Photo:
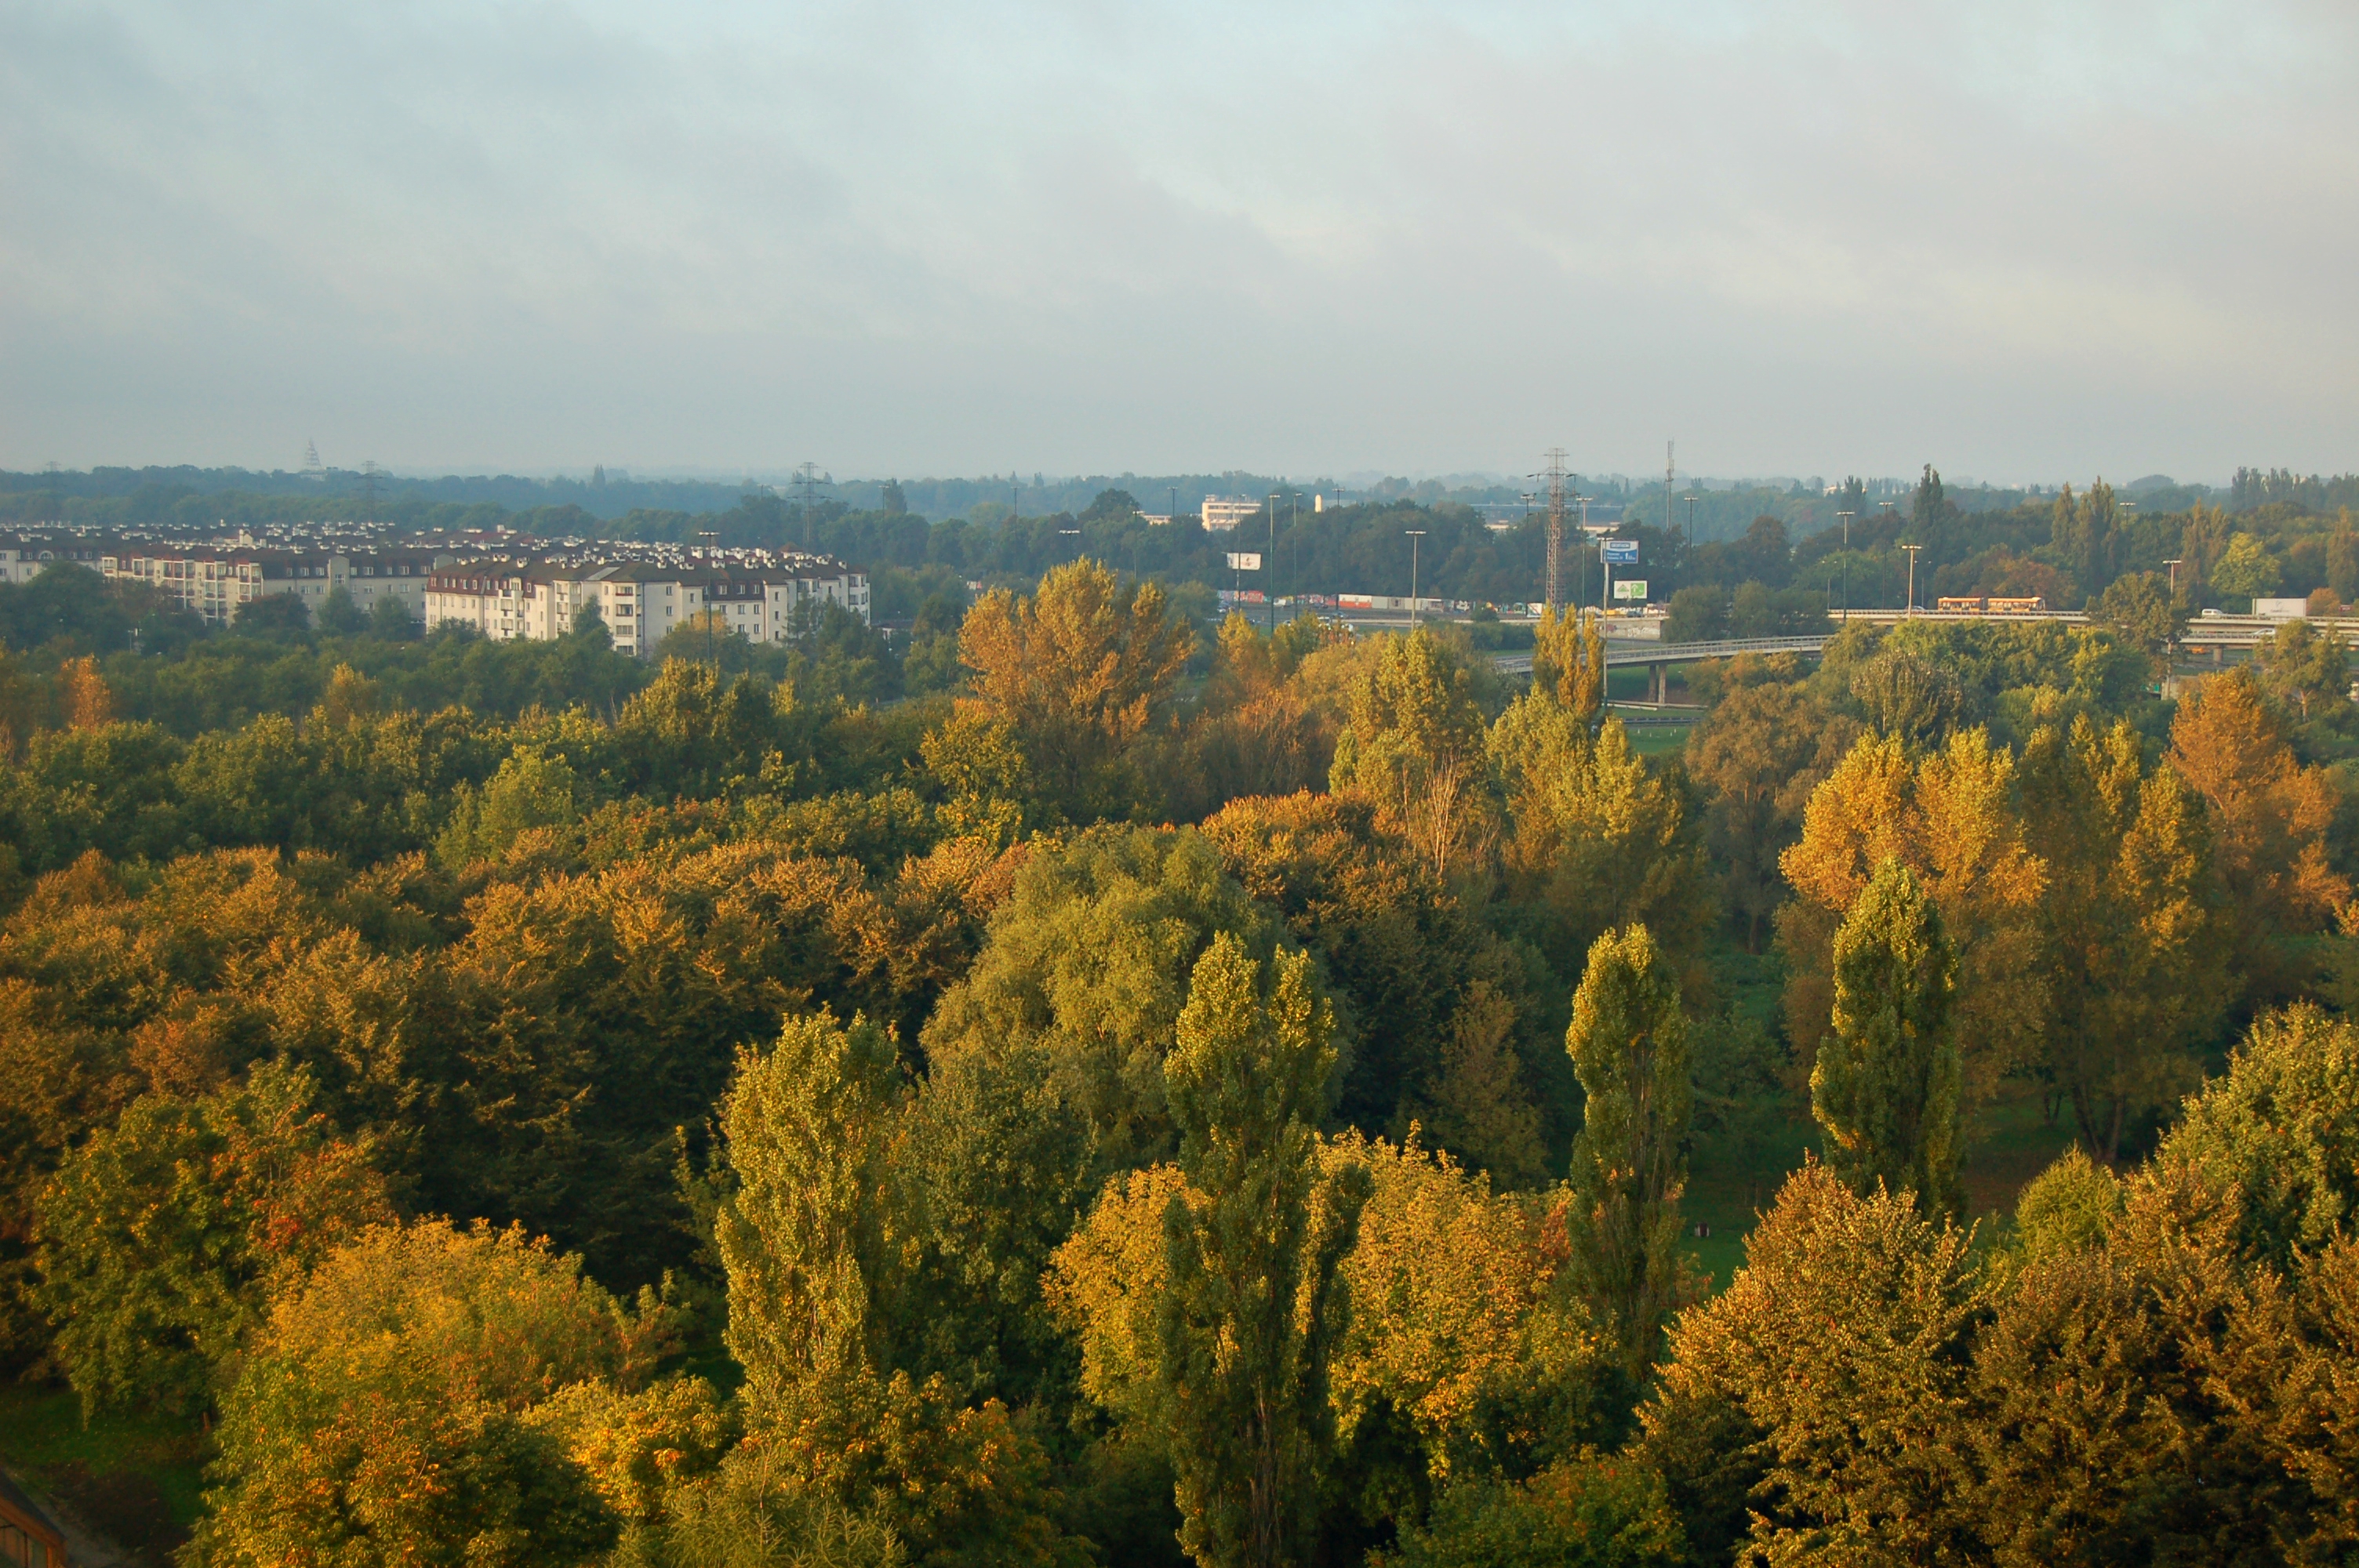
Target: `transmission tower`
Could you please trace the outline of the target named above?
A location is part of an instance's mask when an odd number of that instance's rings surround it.
[[[1560,448],[1550,448],[1546,454],[1547,466],[1538,476],[1547,479],[1549,508],[1546,569],[1546,603],[1549,611],[1554,612],[1560,607],[1560,560],[1565,528],[1566,479],[1566,451]]]
[[[799,496],[805,527],[805,546],[808,553],[814,548],[814,524],[818,481],[816,464],[806,460],[796,470],[795,487]]]
[[[323,482],[326,478],[326,471],[318,454],[315,441],[307,438],[301,475],[308,480]]]

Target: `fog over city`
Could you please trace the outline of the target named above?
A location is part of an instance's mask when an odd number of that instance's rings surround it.
[[[2217,484],[2240,462],[2339,472],[2359,418],[2359,300],[2348,284],[2359,228],[2359,10],[2321,0],[2223,4],[1512,5],[474,4],[364,7],[16,0],[0,5],[0,465],[185,462],[295,467],[309,438],[334,463],[416,470],[776,470],[814,457],[839,473],[1526,471],[1560,442],[1582,470],[1646,472],[1677,436],[1684,467],[1705,473],[1913,473],[1923,460],[1999,482],[2159,471]]]

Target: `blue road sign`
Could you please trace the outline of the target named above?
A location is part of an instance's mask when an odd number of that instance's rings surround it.
[[[1608,539],[1601,540],[1603,562],[1609,565],[1636,565],[1639,559],[1639,547],[1636,540]]]

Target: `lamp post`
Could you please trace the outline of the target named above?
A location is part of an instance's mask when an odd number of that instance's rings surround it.
[[[1426,530],[1407,530],[1405,534],[1412,539],[1412,573],[1411,622],[1412,631],[1417,627],[1419,611],[1418,583],[1419,542],[1425,534]]]
[[[1270,492],[1266,505],[1268,518],[1269,538],[1268,566],[1264,577],[1266,601],[1266,626],[1268,633],[1274,637],[1276,598],[1274,585],[1276,556],[1275,551],[1275,525],[1276,503],[1279,497],[1279,492]]]
[[[2169,570],[2169,590],[2175,601],[2176,596],[2176,570],[2184,558],[2170,558],[2163,563]]]
[[[1913,581],[1915,566],[1918,554],[1922,548],[1921,545],[1907,544],[1898,546],[1908,553],[1909,560],[1907,615],[1913,616],[1915,611]]]

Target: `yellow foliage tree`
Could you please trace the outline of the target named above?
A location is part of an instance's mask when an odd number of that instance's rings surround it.
[[[80,731],[103,728],[113,718],[113,700],[111,691],[98,669],[96,658],[87,655],[65,661],[59,672],[59,688],[67,727]]]
[[[1429,630],[1420,628],[1408,635],[1385,639],[1353,694],[1349,720],[1338,739],[1329,780],[1332,792],[1370,799],[1438,878],[1481,864],[1487,857],[1496,821],[1488,789],[1483,716],[1470,691],[1470,679],[1451,651]]]
[[[1584,723],[1593,720],[1603,706],[1605,694],[1605,641],[1602,628],[1592,619],[1576,612],[1561,616],[1552,608],[1545,611],[1535,631],[1533,691],[1559,704]]]
[[[2168,763],[2201,795],[2211,810],[2217,863],[2249,938],[2262,929],[2313,933],[2327,925],[2353,896],[2349,880],[2333,871],[2326,858],[2325,837],[2336,809],[2336,791],[2324,768],[2299,764],[2281,723],[2266,704],[2258,683],[2248,670],[2240,669],[2205,682],[2181,703],[2172,727]]]
[[[1104,565],[1083,559],[1049,570],[1029,600],[999,589],[986,594],[969,610],[960,633],[960,659],[973,672],[972,690],[990,713],[1010,723],[1038,786],[1049,802],[1071,818],[1129,817],[1151,792],[1130,753],[1162,717],[1195,642],[1185,622],[1172,613],[1161,587],[1150,582],[1125,585]]]
[[[1946,748],[1917,758],[1898,738],[1864,738],[1810,797],[1800,839],[1779,858],[1795,896],[1778,914],[1779,940],[1790,968],[1785,1000],[1789,1036],[1807,1061],[1828,1032],[1833,1001],[1832,943],[1843,918],[1884,860],[1896,859],[1914,874],[1938,910],[1959,960],[1958,1033],[1964,1044],[1968,1098],[1987,1097],[2003,1073],[2035,1058],[2046,1001],[2038,969],[2039,902],[2047,882],[2044,864],[2027,846],[2013,800],[2016,771],[2012,756],[1978,729],[1955,732]]]

